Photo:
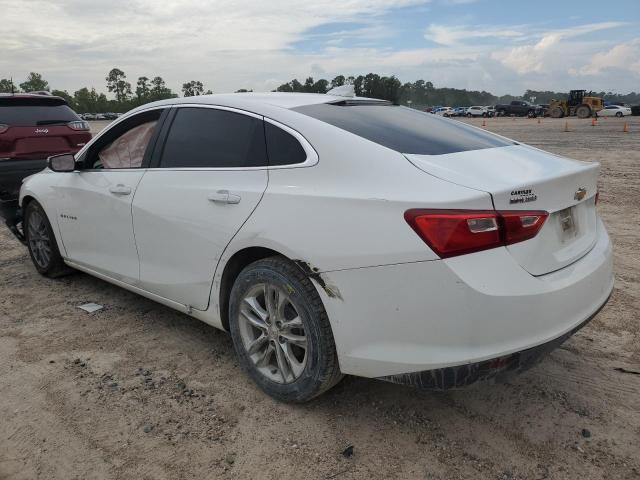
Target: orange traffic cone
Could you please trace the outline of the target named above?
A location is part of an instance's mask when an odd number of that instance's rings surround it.
[[[569,132],[570,130],[569,131],[568,121],[565,122],[564,132]]]
[[[592,127],[597,126],[597,120],[594,116],[592,119],[591,125]]]
[[[537,119],[537,123],[540,124],[541,124],[541,121],[539,117]]]
[[[483,119],[482,126],[482,127],[486,127],[486,120]]]
[[[624,124],[623,131],[624,133],[628,133],[629,131],[628,127],[628,123],[626,121]]]

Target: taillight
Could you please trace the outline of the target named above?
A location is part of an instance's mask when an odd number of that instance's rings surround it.
[[[523,241],[535,237],[549,214],[543,211],[446,210],[412,209],[405,212],[405,219],[416,232],[439,257],[446,258],[503,246]]]
[[[88,122],[79,120],[78,121],[74,121],[70,122],[67,124],[71,129],[81,131],[88,131],[90,128]]]
[[[5,124],[0,124],[0,134],[4,133],[5,132],[9,129],[9,126]]]

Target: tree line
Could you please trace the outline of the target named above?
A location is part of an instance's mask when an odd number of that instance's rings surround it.
[[[325,93],[332,88],[348,84],[353,85],[356,95],[387,100],[396,103],[422,109],[433,105],[452,106],[491,105],[509,102],[513,100],[532,100],[539,104],[548,104],[551,99],[563,99],[568,97],[568,92],[526,90],[521,96],[506,95],[496,96],[488,92],[444,87],[436,88],[432,82],[423,80],[403,83],[395,76],[382,76],[372,73],[366,75],[350,76],[339,75],[331,80],[308,77],[303,82],[294,79],[277,87],[274,91],[285,92]],[[162,77],[138,77],[134,88],[122,70],[113,67],[105,78],[107,91],[114,94],[115,99],[108,99],[105,93],[98,93],[95,88],[84,87],[70,94],[67,90],[50,89],[49,84],[39,73],[31,72],[25,81],[16,86],[11,79],[0,79],[0,93],[43,91],[49,91],[53,94],[64,98],[74,110],[80,113],[124,112],[143,104],[158,100],[179,97],[166,84]],[[616,94],[609,92],[593,92],[593,95],[604,97],[608,102],[640,103],[640,93]],[[181,94],[186,97],[213,93],[201,81],[192,80],[182,84]],[[247,92],[252,90],[240,89],[235,92]]]

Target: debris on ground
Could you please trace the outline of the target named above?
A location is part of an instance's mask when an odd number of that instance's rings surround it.
[[[78,308],[87,312],[88,313],[93,313],[104,308],[103,305],[98,304],[94,303],[88,303],[78,306]]]

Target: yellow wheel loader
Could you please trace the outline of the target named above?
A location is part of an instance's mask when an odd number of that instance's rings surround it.
[[[590,117],[603,108],[603,98],[590,95],[586,95],[586,90],[571,90],[567,100],[551,100],[548,111],[551,117],[556,118],[560,118],[568,116],[577,116],[580,118],[586,118]]]

